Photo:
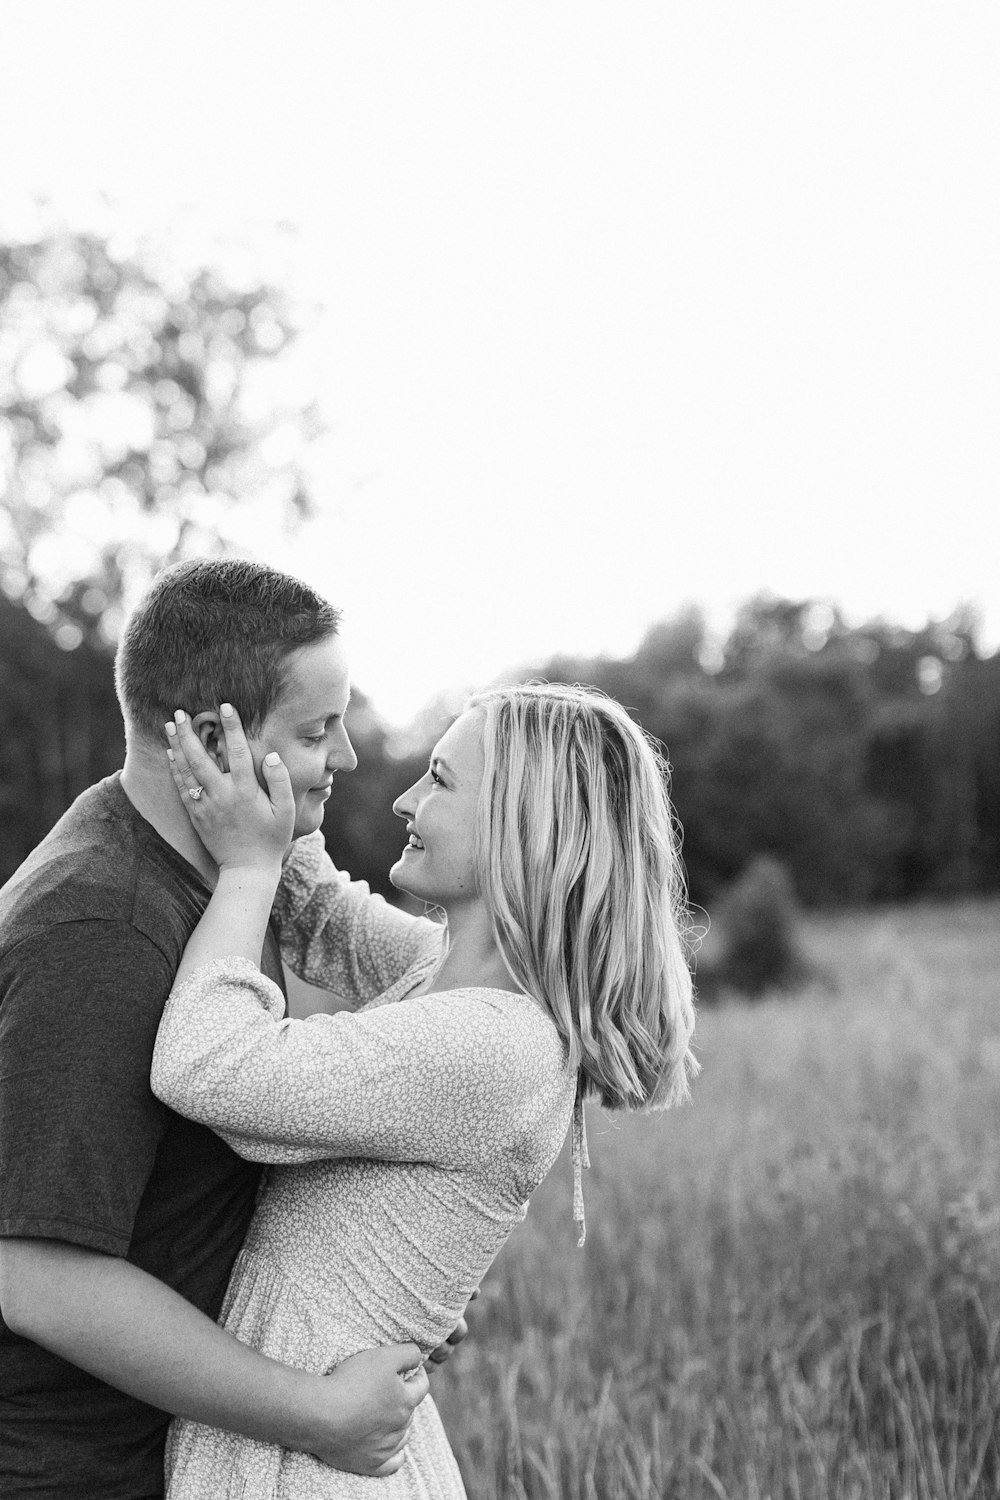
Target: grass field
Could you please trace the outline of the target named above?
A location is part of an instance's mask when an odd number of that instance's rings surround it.
[[[997,1500],[1000,1482],[1000,903],[986,901],[815,920],[807,942],[826,979],[798,995],[708,1010],[699,1018],[698,1047],[704,1070],[690,1107],[659,1117],[612,1120],[593,1110],[588,1119],[593,1169],[586,1177],[588,1244],[577,1251],[571,1222],[569,1162],[563,1156],[485,1283],[469,1342],[435,1379],[435,1392],[473,1500],[785,1500]]]

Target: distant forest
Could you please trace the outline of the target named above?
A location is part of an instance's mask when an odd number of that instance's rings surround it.
[[[881,620],[851,628],[826,604],[759,597],[743,606],[725,642],[710,643],[700,613],[693,609],[655,626],[630,659],[551,658],[520,677],[589,683],[618,698],[667,749],[691,898],[709,908],[755,857],[766,854],[785,866],[799,900],[807,906],[880,902],[993,890],[1000,888],[1000,654],[980,650],[973,618],[962,612],[914,631]],[[120,766],[124,749],[109,647],[88,639],[67,651],[23,605],[0,594],[0,879],[6,879],[84,787]],[[338,864],[390,896],[386,873],[401,847],[400,825],[389,809],[394,796],[415,776],[441,726],[430,709],[400,756],[373,707],[358,694],[350,722],[360,768],[338,787],[324,829]]]

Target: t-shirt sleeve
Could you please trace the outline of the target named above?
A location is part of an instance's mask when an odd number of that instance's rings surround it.
[[[402,911],[371,892],[366,882],[352,881],[349,875],[337,870],[327,854],[321,831],[297,841],[283,871],[272,914],[279,934],[283,961],[303,980],[336,993],[348,1006],[356,1009],[382,994],[418,961],[439,954],[443,935],[441,925]]]
[[[520,1024],[489,1000],[490,991],[467,990],[428,995],[362,1012],[315,1015],[304,1020],[281,1020],[279,991],[246,959],[225,959],[206,964],[170,995],[154,1054],[153,1088],[172,1108],[213,1128],[241,1155],[261,1162],[297,1162],[346,1156],[429,1162],[454,1169],[491,1159],[522,1132],[532,1097],[547,1090],[563,1065],[557,1040],[542,1024]]]
[[[158,1020],[172,978],[166,957],[127,922],[83,921],[58,925],[13,947],[0,964],[0,1236],[55,1238],[114,1255],[128,1252],[135,1216],[166,1123],[166,1111],[148,1087],[149,1068]]]

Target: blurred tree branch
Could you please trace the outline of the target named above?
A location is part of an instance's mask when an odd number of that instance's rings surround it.
[[[234,550],[232,521],[242,507],[277,527],[292,525],[311,510],[303,463],[307,442],[320,431],[315,404],[283,398],[279,387],[287,356],[303,324],[289,294],[266,282],[238,285],[212,266],[183,267],[165,244],[48,224],[36,234],[0,244],[0,583],[11,598],[20,599],[67,649],[85,639],[108,647],[117,636],[123,609],[163,564],[182,556]]]

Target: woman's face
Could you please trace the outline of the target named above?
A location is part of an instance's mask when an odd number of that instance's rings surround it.
[[[442,905],[446,910],[464,901],[480,899],[475,859],[475,815],[485,767],[482,739],[483,712],[470,710],[458,718],[433,749],[427,772],[394,802],[392,811],[405,820],[409,839],[401,857],[388,873],[393,885],[421,900]]]

